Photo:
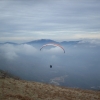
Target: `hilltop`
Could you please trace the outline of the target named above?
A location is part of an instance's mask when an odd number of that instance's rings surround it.
[[[62,87],[49,84],[36,82],[28,81],[23,80],[9,77],[4,77],[6,78],[0,78],[0,100],[9,100],[7,99],[12,100],[100,100],[100,91],[86,90],[71,88]]]

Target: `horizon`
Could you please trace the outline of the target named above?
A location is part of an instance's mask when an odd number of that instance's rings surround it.
[[[95,42],[93,43],[97,42],[100,43],[100,39],[85,39],[87,38],[81,39],[76,39],[64,40],[60,40],[48,39],[42,38],[44,39],[37,39],[26,41],[4,41],[0,42],[1,43],[8,43],[6,42],[11,43],[18,43],[16,44],[24,43],[37,41],[44,40],[49,40],[54,41],[60,43],[60,42],[64,42],[67,41],[65,42],[72,41],[81,41],[88,42],[86,41],[91,42]]]

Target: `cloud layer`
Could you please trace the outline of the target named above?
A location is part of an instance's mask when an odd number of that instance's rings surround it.
[[[48,83],[52,83],[58,85],[73,87],[89,88],[95,86],[99,86],[100,84],[99,78],[100,76],[100,53],[100,42],[95,40],[91,40],[90,43],[87,39],[87,41],[81,41],[77,44],[73,45],[63,45],[64,49],[65,49],[66,53],[63,53],[62,49],[58,48],[60,47],[44,48],[44,49],[40,51],[40,45],[37,44],[37,46],[33,45],[25,44],[20,44],[16,45],[12,44],[0,44],[0,69],[2,69],[10,72],[13,74],[18,76],[23,79],[28,80],[43,82]],[[54,67],[50,68],[50,66],[51,65]]]
[[[20,42],[32,40],[34,39],[47,38],[59,40],[73,39],[88,38],[96,38],[100,39],[100,5],[100,1],[98,0],[81,0],[83,1],[75,0],[77,1],[71,0],[61,0],[63,1],[57,0],[52,0],[48,1],[44,0],[40,1],[40,0],[25,1],[21,0],[16,1],[10,0],[0,0],[0,38],[1,42],[4,41],[22,41]]]

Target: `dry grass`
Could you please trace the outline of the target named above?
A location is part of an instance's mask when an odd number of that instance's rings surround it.
[[[12,78],[6,78],[4,79],[0,79],[0,100],[100,100],[100,93],[99,91],[83,90],[79,89],[65,88],[52,85],[48,84],[46,84],[35,82],[30,82],[22,80],[16,80]]]

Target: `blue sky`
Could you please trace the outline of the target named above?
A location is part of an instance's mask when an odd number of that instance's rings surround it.
[[[34,40],[39,39],[51,39],[59,41],[65,40],[69,40],[88,39],[100,39],[100,0],[15,0],[0,0],[0,42],[10,41],[17,42],[21,42]]]

